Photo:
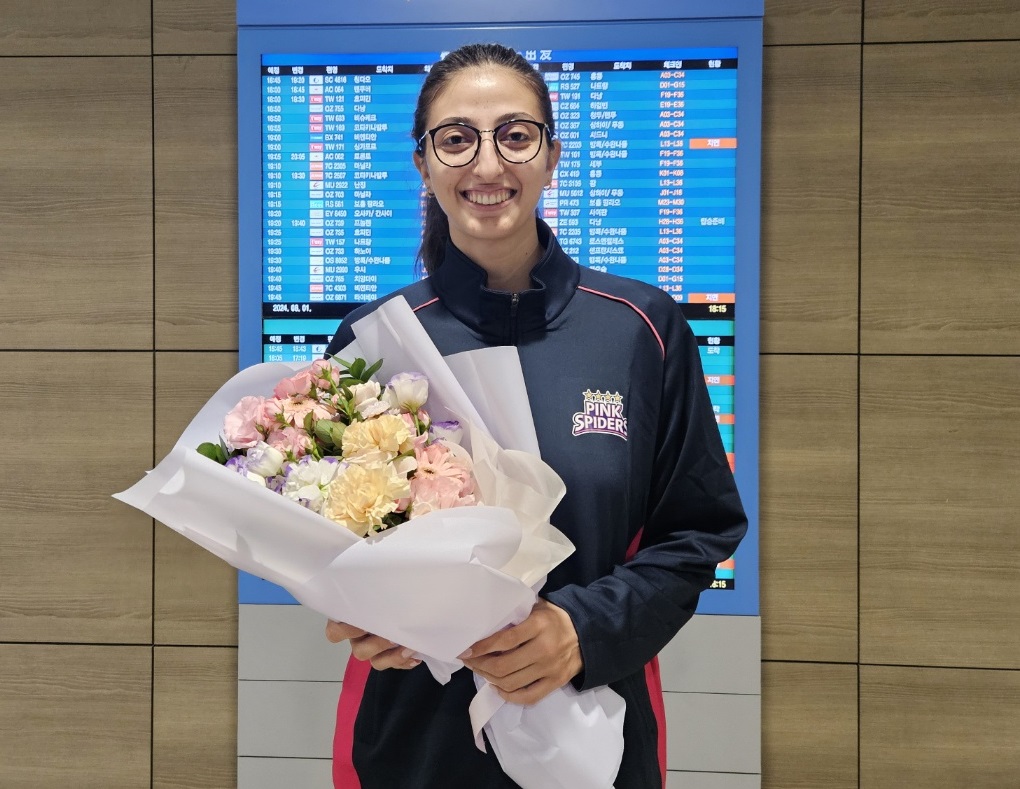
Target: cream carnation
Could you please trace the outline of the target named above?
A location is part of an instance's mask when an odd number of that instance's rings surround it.
[[[406,476],[399,475],[390,464],[367,467],[349,464],[329,485],[322,514],[360,536],[366,536],[369,532],[383,527],[383,518],[396,510],[400,500],[410,496],[410,486]]]
[[[342,441],[342,450],[344,458],[352,460],[360,459],[384,462],[413,449],[414,445],[414,436],[409,428],[399,416],[386,414],[367,421],[354,422],[345,429]]]

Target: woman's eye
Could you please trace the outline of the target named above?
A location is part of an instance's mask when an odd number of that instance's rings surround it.
[[[461,133],[450,133],[441,140],[441,145],[445,147],[461,147],[469,145],[473,143],[473,140]]]

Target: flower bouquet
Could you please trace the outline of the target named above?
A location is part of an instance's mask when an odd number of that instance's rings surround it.
[[[395,298],[352,326],[357,340],[337,355],[352,362],[317,361],[312,364],[260,363],[233,376],[201,409],[166,458],[133,487],[114,496],[154,517],[237,568],[286,588],[300,603],[332,619],[356,626],[413,650],[441,683],[464,665],[455,657],[475,642],[528,616],[548,572],[574,551],[570,543],[548,520],[565,491],[562,481],[540,458],[516,348],[493,348],[442,358],[403,298]],[[479,691],[469,710],[479,748],[483,727],[505,771],[522,787],[610,787],[622,755],[623,701],[606,687],[579,694],[568,685],[529,708],[507,703],[476,677]],[[370,366],[363,359],[384,360]]]

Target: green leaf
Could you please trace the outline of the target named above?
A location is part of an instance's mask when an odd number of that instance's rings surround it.
[[[343,437],[346,427],[343,423],[335,422],[330,422],[330,437],[334,446],[341,447]]]
[[[197,451],[204,456],[222,465],[226,463],[227,459],[220,445],[209,442],[204,442],[197,447]]]
[[[378,372],[381,367],[383,363],[382,358],[374,364],[365,371],[364,377],[366,381],[370,379]]]
[[[365,359],[356,358],[350,367],[350,372],[351,376],[357,379],[361,382],[363,382],[363,375],[366,365]]]

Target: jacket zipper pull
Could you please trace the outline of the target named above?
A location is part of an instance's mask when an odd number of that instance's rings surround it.
[[[517,310],[519,302],[519,294],[515,292],[511,294],[510,315],[511,327],[510,325],[511,341],[512,344],[516,345],[517,339],[517,327],[516,323],[517,319]]]

